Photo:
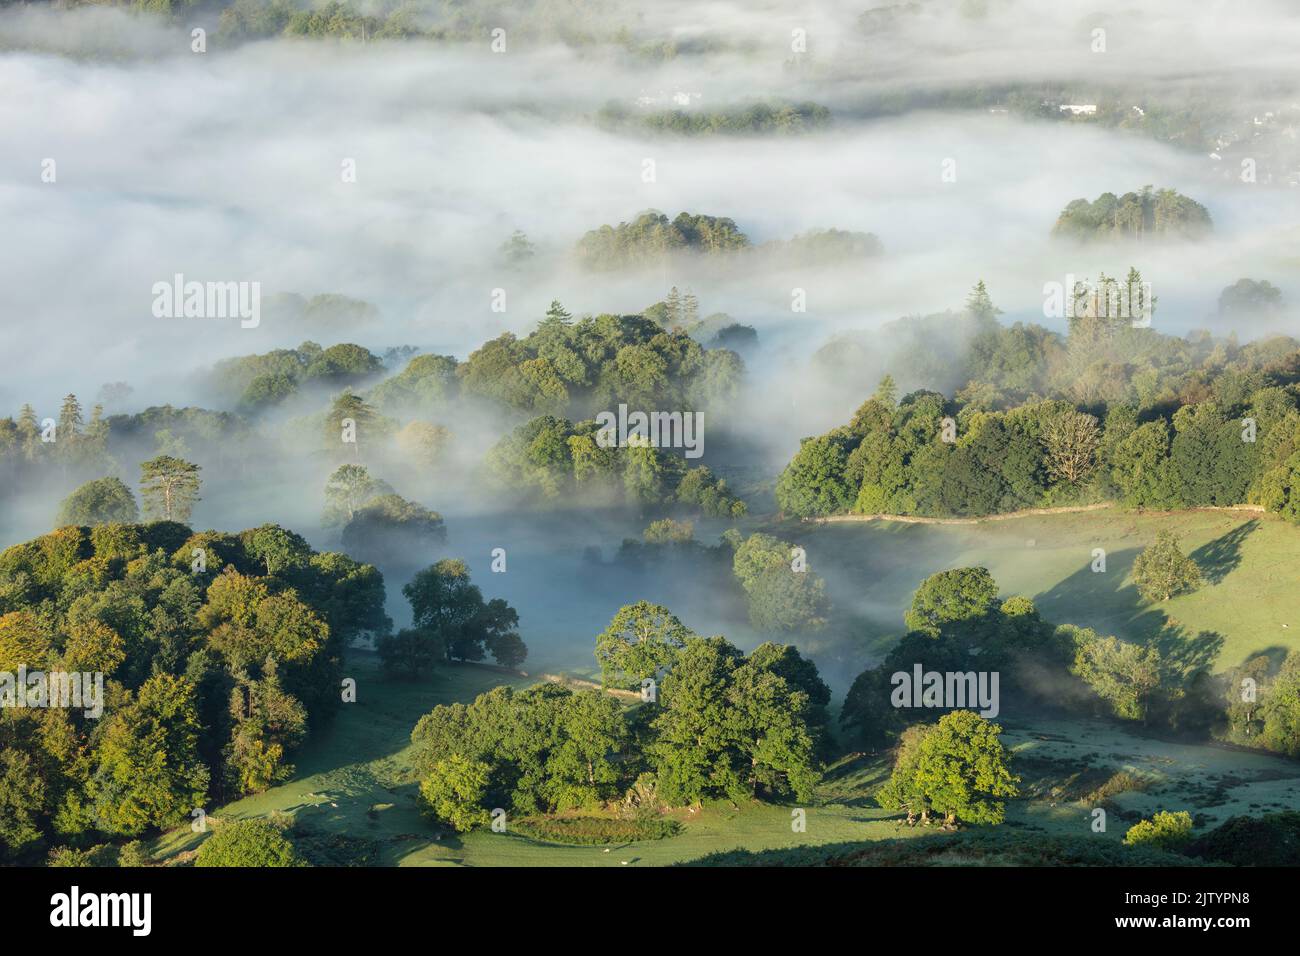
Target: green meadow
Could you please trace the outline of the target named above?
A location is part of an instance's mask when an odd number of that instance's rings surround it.
[[[835,650],[866,657],[878,655],[902,629],[902,617],[918,584],[929,574],[956,566],[988,567],[1005,594],[1031,597],[1045,620],[1081,625],[1137,643],[1158,642],[1161,651],[1222,671],[1259,652],[1279,655],[1300,643],[1300,530],[1273,516],[1241,511],[1194,511],[1171,514],[1145,514],[1109,509],[1084,513],[1048,515],[956,525],[878,522],[806,523],[785,526],[783,532],[807,549],[810,566],[825,577],[833,599],[853,616],[848,647]],[[1155,606],[1140,599],[1130,574],[1135,558],[1163,528],[1175,531],[1182,547],[1201,566],[1206,582],[1202,588]],[[1105,550],[1105,571],[1093,572],[1094,548]]]
[[[821,650],[865,666],[897,635],[913,590],[928,573],[964,565],[986,565],[1007,593],[1031,596],[1048,620],[1081,624],[1134,641],[1159,641],[1165,653],[1180,653],[1220,670],[1255,652],[1280,652],[1300,631],[1300,534],[1279,520],[1243,512],[1193,512],[1169,516],[1106,511],[955,525],[848,523],[787,525],[783,530],[807,549],[811,566],[824,575],[836,604],[851,613],[856,643]],[[504,681],[523,687],[533,681],[470,665],[447,667],[421,683],[388,680],[369,653],[352,652],[345,672],[357,680],[359,698],[296,755],[296,775],[287,783],[213,811],[213,827],[228,819],[288,813],[321,860],[346,865],[494,865],[645,866],[691,861],[715,852],[782,850],[804,845],[924,838],[940,831],[906,827],[873,803],[872,793],[889,774],[886,755],[853,754],[829,769],[815,804],[803,807],[717,802],[673,813],[683,828],[675,837],[607,847],[554,845],[510,833],[441,834],[418,813],[409,733],[420,716],[438,704],[466,700]],[[1002,719],[1023,795],[1007,805],[1007,822],[997,833],[1087,837],[1118,842],[1131,821],[1160,809],[1188,809],[1201,828],[1236,814],[1300,807],[1300,764],[1261,753],[1164,741],[1118,722],[1019,715]],[[1206,586],[1155,608],[1140,601],[1128,573],[1138,552],[1166,527],[1173,527],[1206,573]],[[203,837],[185,826],[154,841],[155,857],[183,863]],[[1096,791],[1119,772],[1141,781],[1140,787],[1097,796]],[[1094,833],[1092,809],[1107,808],[1107,829]],[[1106,550],[1106,571],[1093,572],[1093,548]],[[795,830],[795,809],[806,811],[804,830]],[[573,660],[574,671],[590,669],[588,660]]]

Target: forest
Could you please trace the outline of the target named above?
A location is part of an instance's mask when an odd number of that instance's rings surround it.
[[[0,3],[0,205],[7,227],[0,271],[0,732],[0,867],[129,869],[161,882],[214,868],[289,869],[366,913],[372,885],[343,868],[942,867],[925,900],[953,907],[987,867],[1215,868],[1226,893],[1248,867],[1300,865],[1300,251],[1298,15],[1279,0],[1227,12],[1152,0],[1129,10],[1014,0],[632,5],[616,0],[136,0]],[[198,290],[193,306],[155,302],[157,285]],[[1079,914],[1115,909],[1080,895]]]

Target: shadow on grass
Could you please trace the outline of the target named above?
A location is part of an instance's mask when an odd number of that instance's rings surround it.
[[[1240,565],[1242,546],[1246,538],[1259,528],[1260,524],[1259,519],[1252,519],[1191,552],[1190,556],[1200,568],[1207,583],[1218,584]]]
[[[1180,625],[1172,623],[1164,611],[1145,602],[1130,581],[1132,567],[1140,551],[1135,547],[1106,555],[1106,572],[1094,572],[1090,563],[1032,599],[1044,618],[1055,623],[1068,623],[1092,628],[1104,636],[1114,635],[1122,640],[1157,647],[1166,670],[1183,677],[1212,668],[1225,643],[1224,635],[1211,631],[1202,631],[1193,635]],[[1208,577],[1215,575],[1219,581],[1240,563],[1241,543],[1258,523],[1253,520],[1196,551],[1207,562],[1202,566]]]
[[[1211,631],[1202,631],[1192,637],[1182,627],[1166,625],[1156,636],[1153,642],[1161,656],[1162,667],[1169,673],[1186,678],[1199,671],[1210,671],[1225,642],[1221,634]]]

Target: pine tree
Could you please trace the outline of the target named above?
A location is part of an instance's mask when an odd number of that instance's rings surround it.
[[[74,394],[70,393],[63,400],[57,424],[56,439],[59,457],[62,461],[65,472],[69,463],[75,463],[80,456],[84,425],[81,405]]]
[[[141,464],[141,496],[146,516],[172,521],[188,521],[194,505],[199,499],[198,493],[201,483],[198,473],[200,466],[171,456],[161,455]]]
[[[325,447],[332,451],[339,448],[340,444],[350,444],[353,450],[353,457],[359,460],[362,435],[366,434],[367,440],[376,437],[372,432],[378,431],[383,420],[374,407],[350,390],[346,390],[335,398],[327,415],[324,425]]]
[[[40,443],[40,430],[35,411],[30,404],[24,404],[21,409],[17,425],[21,447],[24,457],[29,461],[35,460]]]
[[[679,326],[681,323],[682,307],[682,301],[680,293],[676,286],[673,286],[665,300],[666,309],[670,327]]]
[[[967,300],[967,311],[976,318],[982,321],[991,321],[1003,312],[992,303],[984,281],[981,278],[972,290]]]
[[[64,398],[59,415],[57,437],[59,441],[74,442],[81,434],[84,428],[84,422],[81,406],[75,394],[70,393]]]
[[[897,387],[892,375],[886,374],[879,383],[874,396],[877,400],[893,409],[896,405]]]
[[[688,291],[683,296],[681,302],[681,315],[679,323],[682,327],[688,329],[695,325],[698,320],[699,310],[697,297],[692,293]]]

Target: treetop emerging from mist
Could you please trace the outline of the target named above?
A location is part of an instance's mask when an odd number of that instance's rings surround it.
[[[1053,236],[1071,238],[1086,242],[1118,238],[1151,238],[1158,237],[1196,239],[1208,234],[1214,225],[1205,206],[1171,189],[1146,186],[1139,193],[1129,192],[1120,197],[1108,192],[1091,202],[1081,198],[1071,201],[1061,213],[1052,231]]]

